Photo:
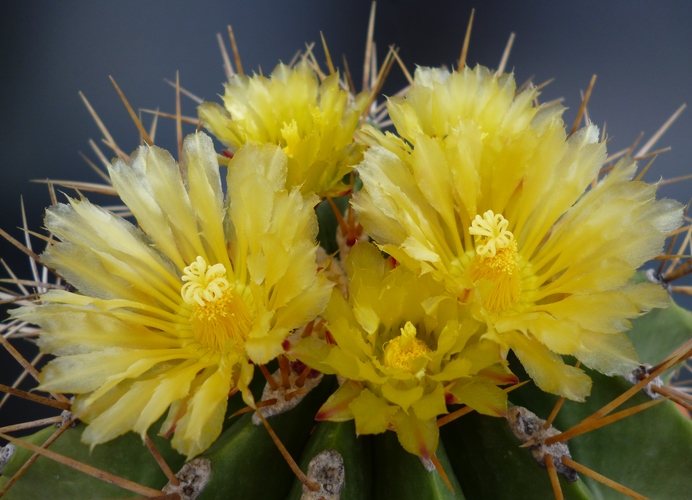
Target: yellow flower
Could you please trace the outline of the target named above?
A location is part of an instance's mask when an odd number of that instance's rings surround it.
[[[517,381],[506,367],[497,343],[480,338],[480,323],[468,317],[468,308],[446,293],[443,286],[428,276],[419,277],[403,266],[391,267],[371,243],[360,243],[353,247],[347,263],[350,292],[348,301],[335,289],[324,314],[329,342],[314,335],[299,340],[289,352],[311,367],[326,373],[335,373],[347,379],[318,412],[317,420],[346,421],[354,418],[357,434],[375,434],[395,429],[402,446],[411,453],[428,458],[437,450],[439,435],[436,416],[447,413],[446,403],[463,403],[482,413],[497,416],[506,413],[507,394],[496,386]]]
[[[405,98],[391,98],[388,110],[400,137],[371,130],[362,138],[373,145],[358,168],[365,187],[353,202],[364,228],[383,250],[420,274],[430,274],[463,302],[474,308],[474,317],[487,325],[486,337],[513,351],[537,384],[546,391],[581,401],[590,391],[591,379],[579,369],[564,364],[560,355],[574,355],[587,366],[607,374],[623,374],[635,367],[636,354],[623,332],[631,326],[628,320],[653,307],[665,307],[667,297],[661,287],[650,283],[635,284],[628,281],[638,267],[661,251],[666,234],[681,223],[681,205],[668,199],[655,201],[655,186],[632,180],[637,166],[629,159],[620,160],[606,177],[590,188],[606,157],[605,144],[598,141],[598,129],[591,124],[567,138],[559,105],[534,107],[535,89],[516,94],[512,75],[493,75],[484,67],[450,73],[436,69],[418,68],[413,87]]]
[[[280,63],[272,72],[271,77],[236,75],[225,85],[224,106],[206,101],[199,108],[199,116],[203,125],[233,151],[250,142],[281,145],[288,157],[287,189],[298,185],[305,194],[315,192],[322,196],[339,194],[349,189],[341,180],[362,158],[362,147],[354,143],[353,136],[367,102],[367,93],[361,93],[352,100],[347,91],[340,89],[338,74],[328,76],[320,83],[315,73],[305,61],[292,68]]]
[[[44,224],[61,241],[47,248],[41,260],[59,272],[78,292],[52,291],[41,297],[42,304],[17,310],[16,317],[39,324],[43,330],[39,341],[42,351],[57,355],[42,371],[40,390],[78,394],[72,410],[80,418],[90,423],[82,438],[93,446],[132,430],[144,436],[148,428],[169,408],[161,433],[175,433],[172,445],[190,458],[205,450],[220,433],[229,393],[239,389],[248,404],[254,404],[247,386],[253,375],[252,362],[263,365],[283,351],[282,343],[292,330],[313,319],[326,305],[331,287],[317,270],[315,258],[317,225],[313,207],[317,197],[303,197],[297,189],[285,191],[286,156],[277,146],[249,146],[239,151],[228,166],[228,198],[225,203],[212,140],[202,133],[186,137],[180,169],[168,152],[156,147],[139,147],[128,165],[118,159],[109,170],[114,186],[135,217],[139,227],[83,199],[49,208]]]

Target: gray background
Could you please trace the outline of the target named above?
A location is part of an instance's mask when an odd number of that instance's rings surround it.
[[[2,65],[0,109],[0,226],[16,237],[21,237],[20,196],[25,198],[30,228],[39,228],[48,197],[45,185],[29,183],[30,179],[100,180],[77,155],[81,150],[94,159],[86,140],[100,140],[100,133],[76,93],[83,91],[126,153],[138,145],[138,135],[107,77],[113,75],[133,105],[174,112],[174,91],[162,79],[173,79],[179,69],[182,85],[205,99],[218,100],[224,76],[215,35],[233,24],[246,72],[261,67],[267,74],[280,59],[286,62],[308,41],[318,41],[322,30],[336,59],[345,53],[355,77],[359,82],[370,1],[333,2],[322,0],[262,1],[79,1],[41,2],[5,0],[0,18],[0,61]],[[496,67],[510,32],[515,31],[517,37],[509,63],[520,83],[532,76],[537,83],[556,77],[543,94],[543,100],[564,96],[569,109],[565,117],[570,124],[592,73],[599,76],[589,109],[592,120],[601,126],[605,120],[613,152],[628,146],[642,130],[651,135],[684,101],[692,102],[691,30],[692,2],[623,0],[567,2],[543,1],[444,1],[380,0],[378,7],[375,38],[382,58],[388,44],[398,44],[407,66],[454,64],[459,54],[471,7],[477,10],[468,62]],[[647,180],[692,173],[692,110],[687,110],[658,145],[674,148],[658,159]],[[29,269],[21,254],[2,241],[0,255],[25,278]],[[690,195],[690,181],[662,189],[663,194],[686,202]],[[174,127],[164,121],[159,128],[157,144],[173,148]],[[403,76],[395,69],[385,91],[392,94],[404,84]],[[184,114],[194,115],[194,104],[184,99]],[[7,370],[12,363],[2,356],[0,370]],[[0,422],[8,416],[6,411],[0,411]]]

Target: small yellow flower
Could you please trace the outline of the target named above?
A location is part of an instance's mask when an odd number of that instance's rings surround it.
[[[330,75],[320,83],[315,73],[306,62],[300,62],[294,69],[280,63],[269,77],[236,75],[225,85],[224,106],[206,101],[199,108],[199,116],[203,125],[234,152],[245,143],[274,144],[281,146],[289,158],[286,188],[299,186],[304,194],[315,192],[320,196],[337,195],[349,189],[341,180],[362,158],[362,147],[354,143],[353,137],[367,102],[367,93],[361,93],[352,100],[347,92],[339,87],[338,74]]]
[[[220,433],[229,393],[239,389],[248,404],[255,404],[248,386],[254,372],[251,362],[265,364],[283,351],[282,342],[296,328],[313,319],[326,305],[331,287],[317,269],[315,261],[317,224],[313,208],[316,196],[303,197],[297,189],[284,190],[287,158],[277,146],[249,146],[237,152],[228,171],[228,198],[225,203],[212,140],[202,133],[185,138],[181,170],[168,152],[156,147],[140,147],[128,165],[118,159],[109,170],[114,186],[135,217],[140,228],[81,198],[48,209],[45,224],[60,241],[48,248],[41,258],[79,291],[51,291],[41,297],[42,304],[18,309],[15,316],[42,326],[41,350],[58,356],[43,369],[40,390],[78,394],[72,410],[89,424],[82,438],[93,446],[132,430],[144,436],[150,426],[169,408],[161,433],[175,433],[171,444],[190,458],[205,450]]]
[[[666,234],[681,223],[681,207],[676,201],[655,199],[655,186],[632,180],[637,166],[629,159],[619,161],[607,176],[591,187],[606,158],[605,144],[598,141],[598,129],[591,124],[567,138],[560,105],[534,106],[535,89],[516,94],[512,75],[493,75],[484,67],[451,73],[438,69],[418,68],[413,87],[405,97],[389,99],[389,113],[400,137],[370,129],[360,137],[373,146],[358,169],[365,187],[353,202],[365,230],[388,253],[416,272],[433,276],[465,304],[473,308],[473,317],[487,325],[484,338],[496,340],[505,350],[513,350],[537,384],[546,391],[581,401],[590,391],[591,379],[579,369],[564,364],[560,355],[574,355],[587,366],[607,374],[623,374],[635,367],[637,356],[624,334],[630,319],[654,307],[666,306],[665,290],[651,283],[634,284],[628,281],[638,267],[661,251]]]
[[[469,317],[467,307],[445,292],[444,287],[429,276],[419,277],[403,266],[392,268],[371,243],[358,243],[352,250],[347,262],[350,291],[348,302],[335,290],[324,314],[331,343],[312,335],[297,342],[289,352],[311,367],[326,373],[335,373],[347,379],[320,409],[316,419],[338,421],[354,419],[357,434],[377,434],[393,428],[403,447],[411,453],[428,458],[436,451],[439,437],[436,416],[447,413],[446,403],[464,403],[482,413],[497,416],[506,413],[507,394],[496,386],[515,382],[515,378],[508,370],[497,343],[481,339],[481,324]]]

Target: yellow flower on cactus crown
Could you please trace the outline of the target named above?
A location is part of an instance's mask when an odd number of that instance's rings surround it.
[[[110,169],[112,183],[137,220],[139,227],[81,198],[48,209],[44,224],[61,241],[47,248],[41,259],[74,286],[78,292],[52,291],[42,296],[40,305],[20,308],[13,315],[43,327],[39,343],[43,351],[57,356],[42,371],[40,390],[78,394],[72,412],[89,424],[82,439],[93,446],[132,430],[144,436],[150,426],[169,408],[161,433],[175,433],[171,444],[190,458],[205,450],[220,433],[229,394],[239,389],[248,404],[254,404],[248,385],[253,376],[253,363],[264,364],[283,351],[282,343],[291,331],[313,319],[327,304],[331,287],[317,270],[315,259],[317,224],[313,209],[317,196],[303,197],[298,190],[285,191],[286,156],[276,145],[249,146],[237,152],[229,167],[226,204],[211,139],[202,133],[189,135],[184,142],[181,170],[169,153],[157,147],[139,147],[128,165],[118,159]]]
[[[372,243],[358,243],[352,250],[347,262],[350,292],[348,301],[335,289],[324,314],[330,343],[313,335],[299,340],[288,352],[311,367],[325,373],[337,374],[347,379],[318,412],[317,420],[346,421],[354,418],[357,434],[377,434],[393,428],[402,446],[411,453],[428,458],[437,450],[439,435],[436,416],[447,413],[447,403],[463,403],[484,414],[499,416],[506,412],[507,395],[497,386],[517,381],[507,368],[497,343],[481,339],[480,323],[469,317],[467,307],[462,305],[430,276],[419,276],[402,266],[392,268]]]
[[[590,188],[606,157],[605,143],[598,143],[598,129],[591,124],[567,138],[559,105],[534,107],[535,89],[516,94],[513,75],[493,75],[484,67],[451,73],[438,69],[418,68],[413,87],[404,98],[389,99],[389,113],[400,137],[370,129],[362,138],[373,145],[358,168],[365,187],[352,202],[366,231],[388,253],[418,273],[427,274],[444,283],[448,290],[474,309],[474,317],[488,325],[485,337],[496,340],[506,350],[513,350],[539,388],[580,401],[590,392],[591,379],[579,369],[564,364],[560,355],[574,355],[587,366],[607,374],[624,374],[635,366],[637,355],[623,332],[631,326],[628,320],[651,308],[667,305],[665,290],[652,283],[635,284],[629,281],[636,269],[661,251],[666,234],[681,223],[681,207],[676,201],[655,199],[655,186],[632,180],[637,166],[629,159],[620,160],[606,177]]]
[[[210,102],[203,103],[199,108],[199,117],[203,125],[233,151],[248,143],[268,143],[280,145],[289,157],[286,187],[300,186],[303,193],[316,192],[319,196],[336,195],[349,189],[341,180],[362,158],[363,147],[354,142],[353,136],[369,97],[365,91],[352,99],[347,91],[340,88],[338,74],[329,75],[320,84],[314,70],[304,61],[292,68],[280,63],[273,71],[270,78],[262,76],[234,75],[225,86],[224,106]]]

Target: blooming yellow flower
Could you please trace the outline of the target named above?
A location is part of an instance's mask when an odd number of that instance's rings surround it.
[[[253,375],[253,363],[264,364],[283,351],[282,343],[292,330],[313,319],[326,305],[331,287],[318,272],[315,259],[317,224],[314,212],[315,196],[303,197],[297,189],[285,191],[286,155],[274,145],[249,146],[237,152],[228,170],[228,197],[225,203],[212,139],[201,133],[186,137],[180,169],[169,153],[157,147],[139,147],[128,165],[118,159],[110,169],[112,183],[137,220],[138,227],[81,198],[48,209],[45,225],[60,241],[47,249],[41,258],[77,289],[77,293],[53,290],[41,297],[42,304],[17,310],[16,317],[39,324],[43,329],[39,342],[43,351],[57,355],[42,371],[40,390],[78,394],[72,409],[78,417],[90,423],[82,438],[93,446],[133,430],[144,436],[150,426],[169,408],[161,433],[175,433],[171,444],[190,458],[206,449],[220,433],[229,393],[239,388],[248,404],[254,404],[247,386]]]
[[[358,168],[365,187],[353,202],[365,230],[392,256],[420,274],[430,274],[463,302],[474,308],[474,317],[488,325],[484,338],[495,339],[506,350],[513,350],[539,388],[580,401],[590,392],[590,378],[579,369],[564,364],[560,355],[574,355],[587,366],[607,374],[623,374],[635,367],[636,353],[623,333],[630,325],[628,320],[651,308],[666,306],[665,291],[652,283],[634,284],[628,281],[638,267],[661,250],[666,234],[681,223],[681,205],[668,199],[655,201],[655,186],[632,180],[637,166],[627,158],[617,163],[607,176],[590,188],[606,157],[606,148],[593,124],[566,138],[561,105],[534,106],[535,89],[516,94],[512,75],[493,75],[483,66],[452,73],[438,69],[418,68],[413,86],[406,97],[389,100],[389,112],[400,137],[371,130],[362,138],[373,145]]]
[[[436,416],[447,413],[446,403],[463,403],[482,413],[497,416],[506,413],[507,394],[496,386],[517,381],[508,369],[496,342],[481,339],[481,324],[469,317],[468,308],[446,293],[443,286],[428,276],[418,276],[402,266],[392,268],[371,243],[360,243],[354,246],[347,263],[350,292],[348,301],[335,289],[324,314],[330,343],[313,335],[299,340],[289,353],[313,368],[326,373],[335,373],[347,379],[318,412],[317,420],[346,421],[354,418],[357,434],[375,434],[395,429],[402,446],[411,453],[428,458],[437,450],[439,435]]]
[[[317,192],[321,196],[336,195],[349,189],[341,180],[362,158],[362,147],[354,142],[353,136],[369,98],[365,92],[352,99],[347,91],[340,89],[338,73],[328,76],[320,83],[314,71],[303,61],[292,68],[280,63],[272,72],[271,77],[236,75],[225,85],[224,106],[208,101],[199,106],[199,116],[203,125],[234,152],[246,142],[279,144],[289,157],[286,187],[300,186],[303,193]]]

